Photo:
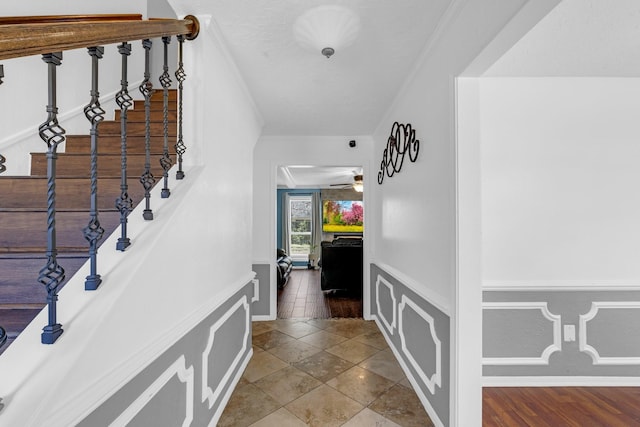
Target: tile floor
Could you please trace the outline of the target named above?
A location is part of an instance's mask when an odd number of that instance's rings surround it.
[[[433,425],[381,333],[374,322],[357,319],[279,319],[274,321],[253,323],[253,356],[231,397],[217,425],[227,427],[302,427],[306,426],[385,427],[427,427]]]

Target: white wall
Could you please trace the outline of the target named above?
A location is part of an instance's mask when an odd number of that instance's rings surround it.
[[[0,138],[0,151],[7,159],[5,175],[24,175],[29,173],[30,152],[46,152],[46,144],[38,137],[38,126],[46,120],[47,90],[47,66],[38,55],[3,61],[5,77],[0,88],[0,108],[3,112],[0,124],[4,132]],[[82,110],[90,101],[91,77],[91,60],[85,48],[63,52],[62,66],[57,67],[59,123],[70,134],[87,134],[90,126]],[[77,0],[67,1],[62,4],[41,0],[25,2],[3,2],[0,6],[0,16],[131,13],[146,14],[146,0],[98,2],[88,2]],[[100,60],[99,83],[101,102],[107,113],[106,118],[113,118],[114,102],[109,102],[120,88],[120,56],[115,45],[106,45],[104,58]],[[129,84],[142,81],[141,51],[140,42],[131,42],[135,49],[130,57]],[[131,88],[132,96],[137,94],[137,85]],[[65,150],[62,145],[58,151]]]
[[[482,187],[483,277],[486,285],[508,285],[636,284],[640,278],[640,199],[638,187],[640,180],[640,143],[640,79],[624,78],[503,78],[481,80]]]
[[[473,157],[460,166],[456,150],[458,125],[456,114],[456,90],[455,77],[462,75],[475,76],[482,72],[555,5],[556,1],[536,2],[453,1],[443,22],[427,45],[414,70],[374,134],[374,164],[379,165],[393,122],[411,123],[421,144],[419,157],[416,163],[405,162],[402,171],[373,190],[370,206],[380,213],[373,225],[374,261],[452,318],[451,424],[463,426],[479,425],[481,421],[481,348],[474,346],[481,331],[479,279],[474,283],[472,275],[477,272],[475,260],[468,260],[466,265],[459,265],[458,204],[458,173],[465,180],[477,172]],[[473,112],[477,107],[466,103],[464,115],[472,122],[464,131],[477,125]],[[471,103],[476,102],[475,87],[466,86]],[[469,293],[464,293],[464,286],[458,284],[461,278],[468,282],[465,286],[477,286]],[[466,241],[465,250],[477,243],[475,234]],[[472,200],[463,205],[463,209],[476,209]],[[467,146],[464,156],[477,156]],[[466,182],[465,191],[475,191]],[[465,221],[473,221],[465,211]],[[475,227],[465,225],[464,231]]]

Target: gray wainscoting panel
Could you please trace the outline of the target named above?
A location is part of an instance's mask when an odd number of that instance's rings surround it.
[[[142,426],[209,426],[214,417],[219,417],[226,399],[251,353],[251,318],[250,307],[254,284],[250,282],[217,308],[199,324],[171,346],[77,425],[84,427],[129,425]]]
[[[259,289],[258,300],[252,303],[252,315],[261,315],[266,316],[270,314],[270,296],[271,264],[253,264],[252,269],[256,274],[256,279],[259,280]]]
[[[488,290],[483,292],[483,353],[484,359],[483,376],[518,377],[640,377],[640,291],[564,290],[543,289],[539,291],[510,289],[506,290]],[[541,348],[546,343],[551,351],[545,363],[532,363],[523,359],[535,352],[534,348]],[[549,310],[546,314],[541,310],[542,316],[535,320],[521,313],[537,311],[522,309],[536,305],[544,306]],[[555,323],[556,348],[549,334],[540,330],[536,325],[543,325],[545,316],[549,326]],[[575,340],[565,340],[565,326],[575,327]],[[535,345],[525,344],[529,338]],[[506,308],[497,310],[501,306]]]
[[[447,426],[450,422],[450,317],[374,263],[370,265],[371,313],[377,320],[380,327],[391,342],[396,354],[400,355],[401,363],[407,375],[412,378],[419,387],[416,391],[423,401],[427,400],[432,409],[426,408],[433,418],[432,410],[441,425]]]

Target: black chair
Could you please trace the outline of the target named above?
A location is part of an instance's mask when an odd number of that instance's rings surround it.
[[[331,242],[322,242],[321,251],[321,290],[325,291],[332,290],[338,290],[345,291],[352,295],[361,295],[363,284],[363,248],[362,239],[345,238],[343,239],[336,239]]]

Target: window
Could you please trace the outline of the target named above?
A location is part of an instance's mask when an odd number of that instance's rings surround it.
[[[302,261],[307,261],[311,245],[312,219],[312,207],[311,196],[291,196],[289,200],[289,239],[290,255],[293,260]]]

